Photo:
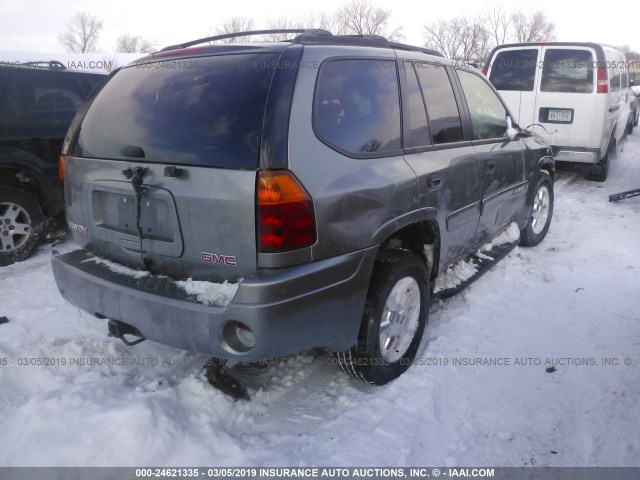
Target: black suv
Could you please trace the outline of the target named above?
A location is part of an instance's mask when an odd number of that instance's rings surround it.
[[[452,295],[518,244],[535,245],[544,239],[552,218],[554,165],[550,148],[537,136],[518,128],[500,97],[479,71],[446,59],[439,53],[374,37],[334,36],[327,32],[310,31],[284,42],[196,46],[211,38],[170,47],[117,71],[75,119],[63,146],[68,225],[81,249],[53,257],[53,270],[61,294],[76,306],[109,322],[110,334],[124,339],[127,333],[229,361],[258,361],[317,347],[328,347],[346,372],[367,382],[382,384],[398,376],[411,364],[423,336],[431,297]],[[449,279],[448,268],[460,261],[476,273],[460,286]],[[490,241],[496,247],[476,253]]]
[[[76,112],[84,100],[106,76],[102,74],[67,70],[61,62],[52,61],[23,64],[0,64],[0,267],[26,259],[40,244],[46,233],[48,219],[56,217],[63,212],[62,182],[58,179],[58,161],[65,134]]]

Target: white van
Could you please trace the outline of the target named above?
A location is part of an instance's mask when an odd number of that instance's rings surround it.
[[[556,161],[592,163],[591,178],[598,181],[606,181],[610,155],[615,153],[617,146],[625,132],[630,111],[628,97],[628,67],[624,54],[613,47],[590,43],[551,42],[547,43],[526,43],[501,45],[493,49],[486,64],[485,73],[504,99],[521,127],[534,131],[543,137],[552,147]]]

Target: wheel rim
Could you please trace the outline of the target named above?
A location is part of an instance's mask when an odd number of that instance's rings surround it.
[[[31,234],[31,219],[26,210],[17,204],[9,202],[4,202],[0,204],[0,243],[2,252],[10,252],[18,249],[27,242]]]
[[[543,231],[549,218],[550,206],[550,197],[548,188],[545,186],[541,186],[538,190],[535,196],[532,213],[532,231],[537,235]]]
[[[419,325],[419,321],[421,297],[419,285],[413,277],[404,277],[395,284],[386,300],[381,320],[379,337],[381,354],[384,360],[390,363],[397,362],[407,351],[413,340]]]

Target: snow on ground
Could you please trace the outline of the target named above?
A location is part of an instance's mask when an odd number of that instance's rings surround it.
[[[547,239],[535,249],[518,248],[462,294],[432,305],[423,356],[403,377],[384,387],[369,387],[342,374],[326,353],[312,351],[263,368],[237,366],[252,394],[251,402],[235,402],[207,384],[202,367],[207,358],[149,342],[131,348],[106,336],[106,323],[67,305],[56,290],[50,267],[51,247],[44,248],[32,259],[0,270],[0,313],[11,321],[0,326],[0,466],[122,466],[257,465],[406,466],[640,466],[640,294],[640,197],[608,204],[607,194],[640,187],[640,135],[634,133],[621,156],[612,162],[609,180],[604,185],[584,180],[582,168],[565,168],[557,175],[555,216]],[[615,359],[616,365],[603,365],[604,359]],[[556,372],[545,372],[554,363]]]

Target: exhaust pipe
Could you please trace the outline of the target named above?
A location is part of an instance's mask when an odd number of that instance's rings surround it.
[[[110,337],[119,338],[124,343],[128,346],[133,346],[138,344],[146,340],[146,339],[141,333],[138,329],[132,326],[116,320],[108,320],[108,336]],[[138,337],[135,341],[128,341],[123,335],[130,335]]]

